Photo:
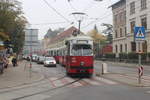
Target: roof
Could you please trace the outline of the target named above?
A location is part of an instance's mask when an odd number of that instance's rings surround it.
[[[115,3],[108,7],[108,8],[113,7],[120,4],[120,3],[125,2],[127,1],[125,0],[119,0],[119,1]]]
[[[68,37],[72,36],[72,34],[74,31],[78,31],[79,30],[75,27],[73,26],[71,27],[63,32],[62,32],[58,35],[52,39],[51,39],[49,43],[52,43],[50,44],[54,43],[59,40],[59,41],[63,40]]]

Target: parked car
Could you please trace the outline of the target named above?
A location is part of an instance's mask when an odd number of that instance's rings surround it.
[[[54,57],[45,57],[44,63],[45,64],[43,65],[48,67],[49,66],[56,67],[56,61]]]
[[[37,63],[39,64],[43,64],[45,59],[45,57],[43,56],[39,56],[38,59]]]
[[[34,54],[32,56],[32,61],[34,61],[35,62],[37,58],[37,56],[38,55]]]

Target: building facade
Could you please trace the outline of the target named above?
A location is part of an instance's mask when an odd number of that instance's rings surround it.
[[[113,5],[112,4],[113,20],[114,27],[113,42],[113,53],[117,53],[116,54],[120,53],[139,52],[140,49],[143,52],[150,52],[150,23],[147,22],[150,22],[150,4],[149,0],[121,0]],[[146,30],[146,41],[145,41],[141,44],[140,44],[134,40],[134,27],[137,26],[144,26]]]
[[[38,34],[38,29],[25,29],[25,41],[24,45],[23,54],[30,54],[32,52],[33,53],[37,51],[39,51],[40,48],[39,47]]]
[[[150,27],[150,23],[147,22],[150,22],[150,1],[148,0],[126,0],[126,19],[127,17],[126,21],[127,25],[126,24],[127,28],[127,41],[126,39],[128,46],[128,52],[138,52],[139,50],[139,46],[142,46],[140,47],[142,52],[150,52],[150,29],[149,31]],[[146,30],[146,42],[142,44],[142,45],[136,42],[135,44],[134,41],[134,27],[136,26],[144,26]]]
[[[126,37],[127,39],[126,34],[126,0],[120,0],[120,1],[116,3],[113,5],[112,4],[113,19],[114,32],[113,37],[113,53],[114,53],[118,54],[123,52],[127,52],[127,44]]]

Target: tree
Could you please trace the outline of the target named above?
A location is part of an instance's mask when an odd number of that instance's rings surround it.
[[[9,41],[11,41],[13,48],[13,50],[17,53],[19,53],[21,50],[23,46],[24,42],[24,32],[25,26],[27,22],[25,16],[24,18],[21,6],[21,3],[16,0],[1,0],[0,3],[0,32],[8,36],[9,37]]]
[[[93,40],[94,44],[93,42],[94,48],[94,53],[97,57],[100,53],[100,47],[104,42],[105,44],[106,38],[103,34],[99,33],[96,25],[95,25],[93,30],[92,30],[89,32],[88,33],[89,36],[93,38]]]
[[[110,24],[103,23],[102,26],[105,26],[106,28],[107,29],[103,30],[103,33],[107,35],[107,40],[111,45],[113,37],[112,36],[113,30],[113,26]]]

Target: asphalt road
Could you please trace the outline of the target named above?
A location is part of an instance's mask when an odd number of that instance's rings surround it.
[[[71,90],[60,94],[56,96],[51,97],[47,99],[44,100],[149,100],[150,96],[150,93],[148,93],[150,89],[136,88],[124,86],[121,85],[117,86],[112,86],[104,85],[102,86],[87,86],[79,88],[75,88]]]
[[[150,96],[150,88],[129,87],[116,82],[111,81],[106,79],[95,76],[89,79],[89,78],[80,79],[76,78],[71,78],[65,75],[65,69],[59,65],[56,66],[58,67],[45,67],[42,65],[38,65],[40,64],[33,63],[32,71],[35,72],[39,73],[45,76],[45,78],[39,82],[27,85],[28,86],[20,87],[16,87],[16,88],[5,91],[0,90],[0,100],[142,100],[149,100]],[[99,69],[100,64],[95,64],[95,67]],[[116,67],[121,71],[125,69],[121,67],[120,67]],[[125,72],[129,70],[132,72],[130,68],[126,68]],[[113,71],[116,68],[112,67]]]

